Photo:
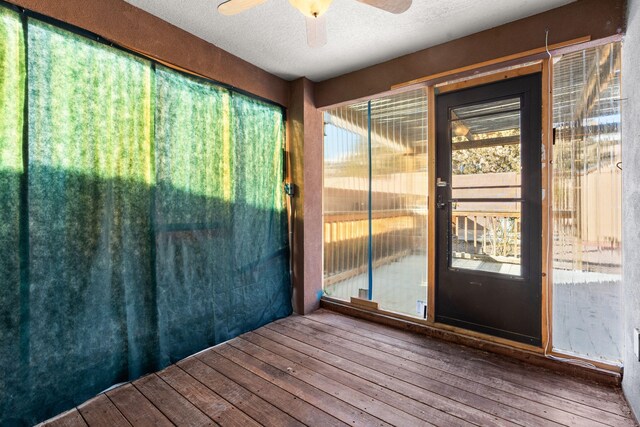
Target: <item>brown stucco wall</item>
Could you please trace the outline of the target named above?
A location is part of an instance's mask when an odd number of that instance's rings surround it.
[[[288,113],[288,132],[292,166],[291,175],[296,187],[296,193],[294,198],[293,223],[294,234],[293,249],[293,308],[297,314],[308,314],[318,308],[322,289],[323,272],[322,267],[322,239],[323,235],[322,202],[323,144],[323,114],[314,107],[314,83],[304,78],[291,82],[291,94]]]
[[[549,29],[549,45],[587,36],[593,40],[605,38],[625,30],[625,0],[580,0],[568,5],[429,48],[360,70],[321,82],[316,85],[316,107],[321,108],[353,100],[367,97],[390,90],[392,86],[427,76],[542,47],[545,42],[545,29]]]
[[[289,83],[205,41],[121,0],[8,0],[13,4],[51,17],[94,33],[121,46],[137,51],[209,78],[235,87],[287,107],[289,92]]]

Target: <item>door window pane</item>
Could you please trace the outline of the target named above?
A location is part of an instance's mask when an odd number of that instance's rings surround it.
[[[521,276],[521,202],[452,202],[450,232],[451,240],[451,267],[462,269],[489,272],[517,276]]]
[[[519,276],[521,259],[521,168],[520,115],[521,101],[518,97],[450,109],[449,113],[451,146],[451,219],[449,232],[451,239],[450,255],[451,267],[455,268]]]

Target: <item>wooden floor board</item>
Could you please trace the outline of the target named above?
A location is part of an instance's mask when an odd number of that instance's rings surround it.
[[[267,328],[263,328],[253,333],[257,336],[265,338],[277,343],[284,343],[288,348],[298,352],[311,360],[316,360],[333,367],[337,372],[338,377],[348,374],[365,380],[374,386],[368,387],[373,392],[376,385],[380,389],[407,399],[414,404],[420,404],[418,411],[423,411],[427,420],[439,425],[456,426],[467,426],[471,424],[490,426],[505,426],[505,421],[469,407],[458,405],[454,402],[431,391],[417,387],[365,366],[360,365],[351,361],[294,339]]]
[[[224,372],[224,375],[266,400],[273,405],[306,425],[312,425],[317,422],[319,425],[334,426],[344,426],[347,424],[319,409],[300,397],[297,393],[291,393],[279,387],[239,365],[224,357],[212,350],[199,354],[197,358],[219,372]]]
[[[165,416],[143,395],[131,384],[126,384],[105,393],[106,395],[133,426],[150,427],[157,426],[162,427],[173,426],[173,423]]]
[[[615,419],[615,415],[609,413],[604,422],[595,420],[561,409],[541,403],[533,396],[524,397],[491,384],[481,380],[484,376],[478,376],[476,371],[464,366],[465,360],[451,361],[445,361],[430,357],[426,357],[415,352],[400,348],[396,345],[392,345],[347,331],[339,331],[327,325],[302,318],[296,325],[306,325],[317,331],[328,334],[323,337],[341,342],[358,343],[353,347],[366,354],[369,354],[382,360],[390,360],[414,372],[436,379],[440,378],[448,384],[470,392],[484,396],[496,402],[502,403],[530,414],[542,414],[545,419],[564,425],[575,426],[586,426],[619,425],[625,419]]]
[[[48,427],[80,427],[87,426],[87,424],[81,415],[76,408],[71,410],[41,424],[40,425]]]
[[[244,339],[240,338],[231,341],[230,345],[288,374],[351,405],[392,425],[434,426],[425,420],[403,411],[376,398],[361,392],[348,381],[339,382],[325,375],[321,375],[303,365],[296,363]]]
[[[251,332],[242,336],[246,340],[260,346],[289,361],[305,367],[317,375],[326,377],[394,407],[425,421],[432,422],[446,423],[452,426],[467,426],[472,425],[461,419],[450,416],[432,407],[390,389],[385,388],[373,382],[353,374],[350,370],[341,369],[279,343],[256,333]]]
[[[387,427],[389,424],[333,396],[290,375],[263,362],[258,359],[227,344],[215,348],[216,352],[249,370],[255,374],[285,390],[300,397],[307,402],[347,424],[357,426]]]
[[[131,425],[106,395],[101,394],[81,405],[77,408],[80,413],[88,425],[100,427],[123,426],[129,426]]]
[[[254,420],[242,412],[208,388],[196,380],[178,366],[174,365],[158,373],[161,378],[175,390],[209,417],[222,427],[240,427],[244,426],[251,427],[256,427],[260,425]]]
[[[439,388],[460,402],[480,409],[515,423],[524,421],[533,425],[576,425],[577,420],[570,414],[562,412],[558,413],[551,408],[536,408],[535,402],[523,402],[517,396],[509,395],[493,388],[446,373],[401,357],[379,350],[308,326],[296,318],[295,322],[288,321],[280,323],[314,338],[324,341],[326,346],[352,351],[352,361],[360,360],[370,366],[374,364],[381,369],[392,369],[397,375],[417,381],[424,385]],[[585,420],[585,425],[597,425]]]
[[[420,339],[412,333],[403,338],[418,338],[417,341],[406,341],[392,336],[388,336],[376,330],[362,328],[370,322],[353,323],[350,318],[321,313],[307,317],[333,330],[340,329],[340,334],[353,332],[362,336],[363,340],[371,339],[367,345],[371,345],[373,341],[377,348],[404,351],[426,358],[421,362],[434,367],[498,388],[518,396],[538,402],[542,404],[610,425],[624,425],[630,420],[621,409],[623,402],[619,401],[619,396],[613,388],[594,385],[595,389],[608,394],[609,400],[603,401],[579,392],[572,393],[566,389],[557,387],[548,388],[540,384],[533,384],[542,368],[528,369],[528,376],[524,378],[526,386],[512,381],[509,375],[515,368],[499,360],[490,365],[478,357],[487,353],[475,354],[467,353],[468,358],[460,358],[460,354],[456,355],[448,355],[422,347],[421,342],[434,341],[427,338]],[[480,362],[485,375],[477,375]],[[618,400],[615,404],[611,400]]]
[[[439,359],[431,354],[421,354],[421,348],[417,346],[403,346],[396,342],[392,344],[381,341],[380,337],[372,338],[356,334],[345,330],[337,332],[335,328],[325,324],[304,319],[301,323],[323,332],[336,335],[340,339],[346,339],[397,357],[425,366],[428,371],[435,369],[435,375],[439,375],[437,371],[451,375],[456,378],[448,377],[447,383],[454,385],[465,385],[467,380],[470,387],[473,383],[478,392],[499,402],[508,403],[525,411],[536,413],[546,408],[546,414],[547,418],[565,425],[623,425],[629,419],[617,414],[611,413],[555,397],[551,397],[540,392],[517,386],[505,381],[493,381],[483,375],[477,375],[477,368],[473,367],[474,361],[462,359],[452,360],[445,357]],[[498,372],[503,370],[494,367]],[[494,369],[494,374],[499,374]]]
[[[134,382],[133,385],[168,418],[175,424],[179,426],[191,427],[200,426],[212,426],[216,424],[201,411],[185,398],[173,389],[159,377],[155,374],[151,374]]]
[[[444,342],[409,332],[391,328],[323,310],[319,310],[306,318],[319,322],[324,323],[334,328],[373,337],[377,340],[395,345],[403,346],[403,342],[417,345],[421,348],[422,354],[432,353],[441,360],[444,354],[459,360],[462,355],[467,355],[467,359],[472,359],[476,370],[480,366],[489,373],[495,374],[504,379],[513,381],[522,386],[549,393],[554,393],[560,397],[581,403],[604,405],[609,412],[616,413],[621,413],[621,406],[626,407],[618,388],[597,384],[584,380],[559,375],[538,367],[528,366],[526,370],[522,369],[523,364],[489,353],[467,348],[463,346]],[[412,351],[417,347],[410,347]]]
[[[494,354],[324,310],[319,310],[310,315],[285,318],[185,359],[161,371],[108,391],[63,414],[44,423],[49,426],[195,426],[252,427],[262,425],[270,427],[337,426],[443,426],[450,427],[491,426],[572,426],[599,427],[606,426],[637,427],[619,387],[609,387],[570,377]]]
[[[305,425],[265,400],[207,365],[195,357],[191,357],[178,363],[179,367],[210,389],[214,391],[246,414],[267,427],[301,427]]]

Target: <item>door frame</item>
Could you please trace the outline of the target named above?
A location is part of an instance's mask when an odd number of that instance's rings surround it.
[[[436,203],[435,144],[435,110],[435,94],[542,71],[542,157],[541,161],[542,213],[542,347],[535,346],[435,322],[434,304],[427,304],[427,315],[424,319],[380,309],[374,301],[353,300],[345,305],[344,301],[325,296],[321,300],[334,309],[359,317],[380,322],[388,322],[412,330],[416,327],[425,329],[425,333],[456,342],[463,342],[467,345],[532,361],[532,354],[569,361],[574,360],[586,363],[604,371],[620,374],[621,366],[598,360],[554,351],[551,346],[552,340],[551,310],[552,304],[552,230],[552,207],[550,198],[552,179],[552,166],[551,159],[553,136],[552,111],[552,82],[553,66],[550,60],[554,55],[580,51],[592,44],[597,45],[620,41],[622,36],[616,36],[592,42],[590,35],[536,50],[528,51],[430,75],[420,79],[392,86],[387,94],[406,91],[412,88],[423,88],[428,100],[428,132],[427,159],[428,171],[427,188],[429,212],[434,212]],[[436,265],[434,256],[427,256],[427,301],[435,301],[435,279]],[[429,254],[435,253],[435,217],[428,214],[427,237]],[[322,108],[322,110],[348,104],[346,102]]]
[[[541,151],[541,73],[539,72],[438,94],[437,98],[436,125],[437,176],[447,183],[447,187],[437,189],[438,201],[442,198],[444,204],[435,210],[437,250],[434,255],[436,259],[436,298],[434,302],[436,321],[537,346],[541,345],[541,218],[541,169],[540,165]],[[451,161],[453,148],[450,144],[449,109],[462,105],[479,105],[496,100],[517,99],[521,102],[519,111],[521,139],[521,234],[521,273],[516,276],[457,268],[450,264],[452,252],[451,220],[452,206],[448,201],[453,197]],[[492,202],[488,195],[476,201]],[[468,286],[475,283],[479,286]]]
[[[541,347],[515,341],[436,322],[435,313],[437,269],[437,261],[435,256],[428,256],[428,293],[427,322],[444,329],[523,349],[547,353],[551,342],[550,313],[551,304],[550,273],[549,269],[551,253],[550,239],[551,233],[550,202],[547,196],[551,194],[551,166],[550,157],[552,142],[552,125],[550,112],[551,104],[551,68],[549,59],[545,58],[535,63],[456,82],[446,83],[442,85],[431,85],[427,87],[428,101],[428,131],[429,135],[428,154],[428,212],[436,213],[436,146],[437,136],[436,113],[436,95],[536,73],[542,73],[542,125],[541,191],[542,195],[541,206],[542,217],[541,222],[541,259],[542,263],[541,280]],[[428,217],[428,254],[435,254],[437,249],[437,234],[436,215],[431,213]]]

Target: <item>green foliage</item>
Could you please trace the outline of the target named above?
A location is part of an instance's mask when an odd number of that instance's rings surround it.
[[[515,172],[520,172],[521,165],[520,158],[520,145],[509,145],[457,150],[452,151],[452,173],[456,175],[464,175],[494,173]]]

